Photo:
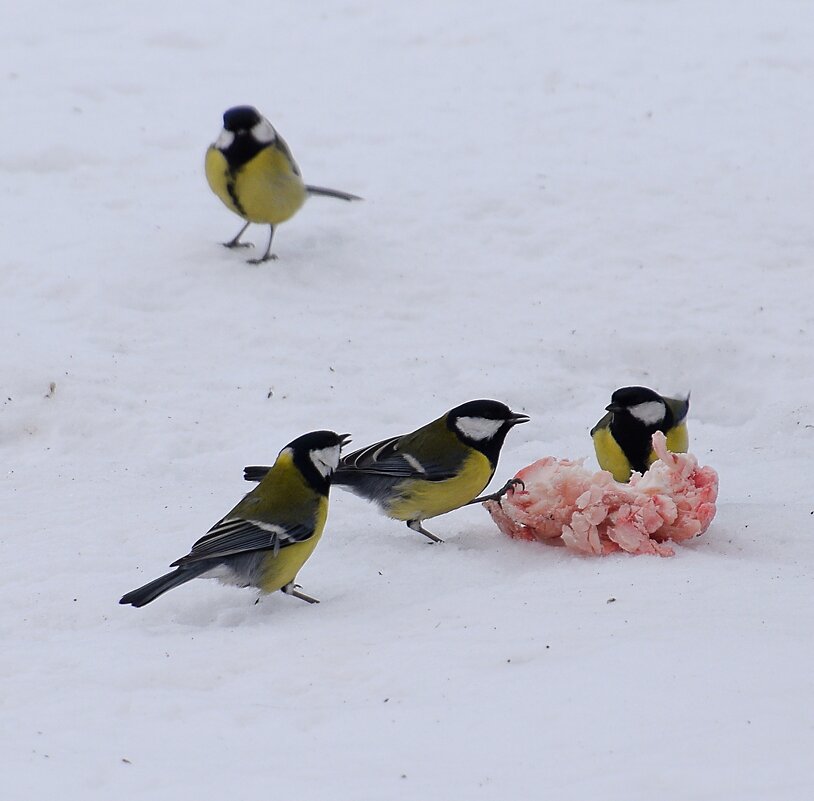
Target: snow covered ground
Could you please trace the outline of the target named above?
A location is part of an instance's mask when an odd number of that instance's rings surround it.
[[[119,4],[86,0],[79,7],[35,0],[7,6],[0,32],[3,89],[0,446],[3,510],[0,606],[0,782],[6,799],[422,799],[805,800],[814,796],[814,500],[811,489],[814,424],[812,269],[814,258],[814,5],[808,2],[378,2],[371,0]],[[197,581],[140,610],[116,605],[121,594],[160,573],[247,490],[241,467],[271,460],[289,439],[314,427],[353,432],[356,446],[418,426],[470,397],[497,397],[533,419],[509,435],[494,486],[540,456],[593,457],[588,432],[617,386],[641,382],[667,393],[692,389],[691,450],[721,473],[720,512],[707,535],[668,558],[592,558],[501,537],[483,508],[469,508],[432,522],[446,544],[432,546],[355,497],[335,491],[325,538],[299,577],[318,607],[276,594],[255,605],[253,592]],[[276,237],[277,262],[253,268],[219,245],[241,226],[206,188],[201,162],[226,106],[256,104],[286,137],[308,181],[362,194],[363,205],[313,199]]]

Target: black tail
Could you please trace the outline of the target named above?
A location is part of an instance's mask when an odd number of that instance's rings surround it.
[[[246,466],[244,469],[244,480],[252,482],[260,482],[264,478],[271,468],[268,466]]]
[[[143,586],[128,593],[120,599],[119,604],[129,604],[135,607],[141,607],[151,602],[168,590],[192,580],[212,567],[211,563],[194,563],[187,567],[179,568],[156,579]]]
[[[347,201],[362,200],[363,198],[349,193],[338,190],[310,185],[306,185],[306,190],[310,196],[311,195],[331,197]]]
[[[340,467],[334,473],[332,477],[332,483],[349,485],[354,483],[360,477],[360,471],[353,468],[343,468],[340,463]],[[271,468],[267,466],[252,465],[244,467],[244,480],[251,482],[259,482],[263,480]]]
[[[340,466],[333,474],[331,480],[332,485],[340,486],[369,499],[387,495],[396,479],[385,476],[379,476],[361,471],[353,467],[343,467],[340,461]],[[244,467],[244,480],[252,482],[259,482],[263,480],[271,468],[267,466],[252,465]]]

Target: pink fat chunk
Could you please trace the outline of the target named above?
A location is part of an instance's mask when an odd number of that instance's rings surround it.
[[[653,446],[658,458],[644,475],[634,473],[628,485],[617,483],[607,471],[592,473],[584,468],[583,462],[546,457],[520,470],[515,477],[524,483],[524,489],[511,490],[500,502],[489,501],[484,504],[502,533],[517,539],[558,542],[577,552],[593,555],[603,555],[620,550],[633,554],[675,555],[667,541],[679,542],[704,534],[715,516],[719,477],[713,468],[700,466],[692,454],[673,454],[667,450],[665,436],[658,431],[653,438]]]

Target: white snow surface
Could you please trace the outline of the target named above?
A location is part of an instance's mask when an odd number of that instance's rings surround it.
[[[402,799],[800,800],[814,798],[814,500],[812,496],[814,280],[814,3],[788,0],[730,2],[605,0],[601,2],[297,0],[53,4],[34,0],[6,6],[0,36],[3,84],[0,456],[2,460],[0,773],[4,799],[272,799],[355,801]],[[353,433],[355,447],[415,428],[465,400],[493,396],[533,419],[510,433],[492,487],[541,456],[593,457],[588,433],[616,388],[636,382],[669,394],[692,390],[691,451],[721,474],[719,512],[708,533],[667,559],[615,555],[599,559],[501,537],[483,508],[465,508],[427,524],[447,541],[437,547],[353,496],[334,490],[325,537],[299,577],[316,606],[277,593],[256,604],[254,592],[197,580],[140,609],[117,605],[121,594],[160,574],[247,491],[241,468],[270,461],[295,436],[318,427]],[[364,204],[315,198],[274,237],[278,261],[251,268],[247,252],[220,248],[242,225],[205,186],[202,154],[220,130],[224,108],[254,104],[286,138],[308,182],[361,194]],[[264,248],[268,231],[252,226],[248,237]]]

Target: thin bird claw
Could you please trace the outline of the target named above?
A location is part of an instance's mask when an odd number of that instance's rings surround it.
[[[508,492],[515,492],[518,485],[521,489],[521,491],[525,491],[525,483],[520,479],[516,478],[512,478],[499,490],[493,493],[479,497],[469,502],[470,504],[481,503],[488,501],[495,501],[499,503]]]
[[[269,254],[260,258],[247,260],[247,264],[258,265],[264,263],[268,261],[277,260],[278,256],[275,254]]]
[[[504,486],[494,494],[494,500],[500,502],[505,495],[510,492],[513,493],[517,491],[517,487],[519,486],[521,491],[525,491],[525,484],[521,479],[513,478],[508,480]]]

